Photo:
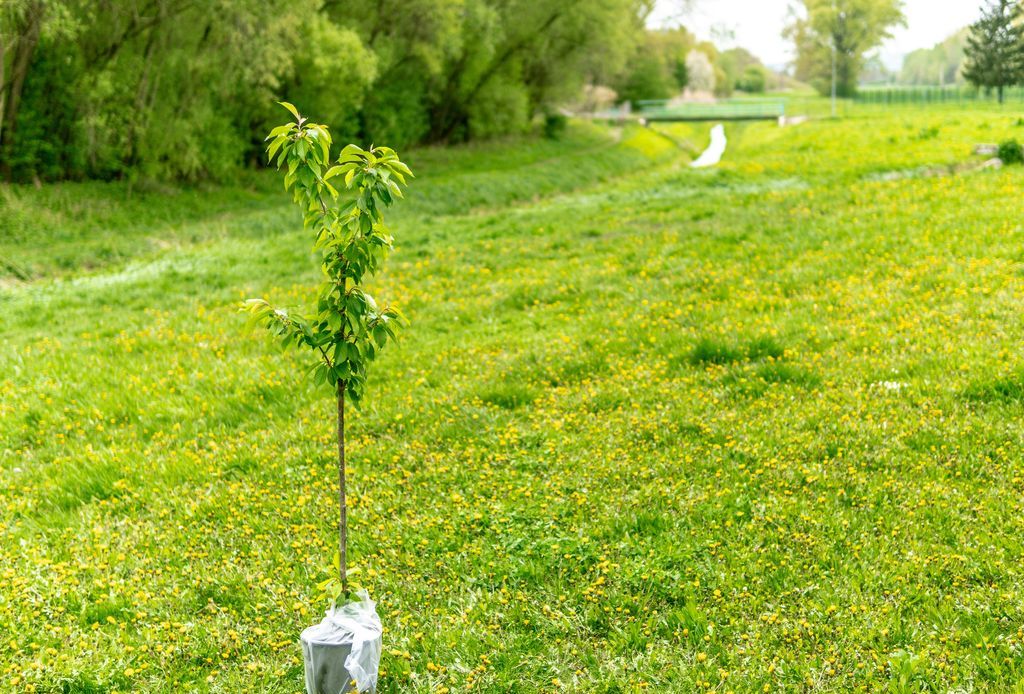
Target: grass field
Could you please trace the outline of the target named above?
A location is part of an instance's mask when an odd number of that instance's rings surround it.
[[[1015,112],[901,111],[781,129],[769,124],[727,125],[730,147],[720,168],[695,172],[685,165],[707,136],[707,125],[661,126],[665,133],[576,125],[565,140],[512,142],[407,154],[418,176],[393,224],[399,247],[374,293],[401,301],[412,323],[401,344],[376,365],[365,409],[349,420],[353,557],[386,625],[380,692],[673,692],[1024,691],[1024,322],[1023,168],[965,171],[974,143],[1024,137]],[[306,302],[319,272],[290,201],[269,174],[228,189],[178,191],[90,184],[0,190],[0,690],[16,692],[301,692],[300,630],[321,616],[314,585],[328,576],[334,538],[333,402],[300,378],[298,356],[273,351],[236,311],[241,298],[264,295],[294,305]]]

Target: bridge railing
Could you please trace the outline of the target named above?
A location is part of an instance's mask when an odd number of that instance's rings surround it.
[[[785,101],[780,100],[752,99],[701,103],[694,102],[684,103],[665,101],[638,101],[635,105],[635,113],[649,121],[670,120],[680,121],[689,120],[697,121],[708,120],[744,120],[777,119],[786,115]]]

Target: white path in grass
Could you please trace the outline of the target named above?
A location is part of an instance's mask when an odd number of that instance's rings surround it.
[[[724,127],[721,123],[713,127],[711,131],[711,140],[707,149],[699,157],[689,165],[695,168],[701,168],[713,166],[719,163],[726,149],[727,143]]]

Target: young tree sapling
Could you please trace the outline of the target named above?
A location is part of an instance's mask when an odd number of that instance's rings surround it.
[[[330,153],[332,142],[327,126],[308,122],[291,103],[281,102],[296,120],[273,129],[267,138],[269,160],[285,170],[284,185],[304,212],[304,227],[314,232],[314,249],[321,252],[321,267],[324,277],[318,291],[315,311],[307,315],[276,308],[263,299],[250,299],[242,306],[287,346],[305,348],[313,352],[312,377],[317,384],[330,387],[337,400],[338,481],[339,508],[337,576],[324,586],[335,602],[348,594],[346,473],[345,468],[345,412],[346,396],[358,405],[363,397],[368,367],[388,342],[396,340],[396,327],[406,321],[397,307],[385,303],[382,307],[363,289],[363,282],[380,268],[392,248],[392,238],[384,224],[383,211],[403,196],[401,188],[413,174],[390,147],[371,147],[368,151],[350,143],[332,164]],[[349,193],[341,195],[335,185],[340,179]]]

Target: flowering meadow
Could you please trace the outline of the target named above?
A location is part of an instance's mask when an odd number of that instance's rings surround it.
[[[350,558],[385,624],[380,692],[817,692],[1018,691],[1024,681],[1024,241],[1023,168],[975,169],[974,144],[1024,137],[1017,113],[968,111],[872,113],[781,128],[773,124],[726,125],[730,145],[720,167],[697,171],[686,166],[706,141],[709,125],[659,125],[657,130],[574,123],[561,141],[524,140],[400,153],[418,175],[391,221],[398,249],[373,289],[400,302],[412,325],[371,374],[366,406],[349,417]],[[0,692],[302,692],[299,632],[323,615],[317,584],[330,576],[335,535],[334,402],[300,375],[301,356],[271,350],[238,312],[240,299],[264,295],[295,306],[307,304],[320,277],[297,213],[271,173],[228,188],[183,190],[95,183],[0,189]]]

